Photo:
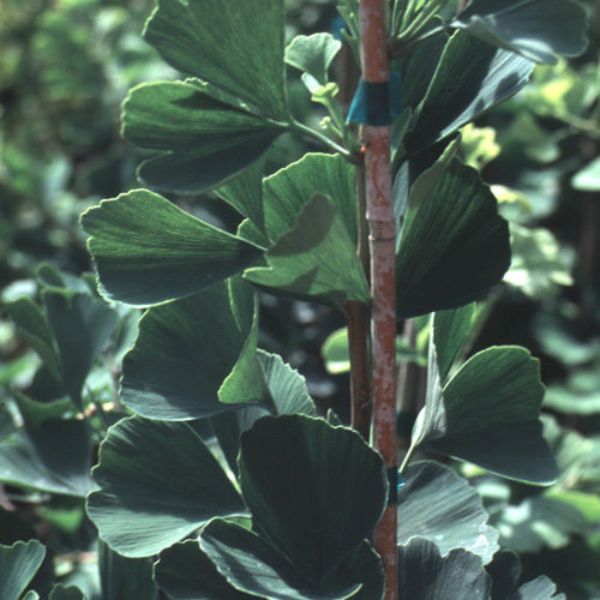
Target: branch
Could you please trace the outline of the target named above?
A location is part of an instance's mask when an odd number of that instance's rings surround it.
[[[393,210],[390,156],[390,127],[366,125],[363,129],[365,145],[365,166],[367,215],[370,231],[372,314],[372,354],[373,368],[372,387],[373,409],[373,443],[383,456],[388,472],[395,475],[397,470],[396,407],[395,389],[396,385],[395,343],[396,333],[395,261],[396,223]],[[360,5],[362,78],[368,83],[385,83],[389,81],[390,66],[388,56],[385,0],[361,0]],[[374,534],[374,544],[383,560],[386,577],[385,600],[397,600],[396,504],[390,501]],[[389,498],[394,499],[396,490],[392,489]],[[390,477],[393,486],[394,477]]]

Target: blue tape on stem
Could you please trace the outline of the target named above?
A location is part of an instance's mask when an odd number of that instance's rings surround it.
[[[368,82],[361,79],[348,112],[347,122],[375,126],[385,126],[390,125],[392,118],[398,114],[398,108],[401,104],[400,87],[401,82],[400,73],[392,72],[389,82],[377,83]]]

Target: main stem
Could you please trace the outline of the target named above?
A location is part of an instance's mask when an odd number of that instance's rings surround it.
[[[397,469],[396,410],[395,388],[396,384],[395,344],[396,334],[395,261],[396,225],[392,204],[390,150],[390,126],[376,126],[366,125],[363,130],[365,146],[365,169],[367,212],[370,234],[369,239],[371,262],[372,322],[372,362],[373,442],[383,457],[389,473],[395,474]],[[386,0],[360,0],[360,8],[362,77],[368,83],[382,84],[389,81],[389,66],[386,19]],[[396,504],[390,501],[374,534],[375,548],[382,557],[386,575],[386,600],[397,600]],[[395,490],[390,490],[390,500],[395,497]],[[395,477],[390,477],[392,485]]]

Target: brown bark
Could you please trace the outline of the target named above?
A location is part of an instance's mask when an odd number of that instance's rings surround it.
[[[365,167],[367,214],[370,232],[369,240],[371,261],[372,323],[372,357],[373,443],[382,455],[389,471],[397,470],[397,454],[395,388],[396,382],[395,347],[396,330],[395,261],[396,222],[394,217],[391,194],[390,127],[366,125],[363,129],[365,150]],[[369,83],[385,83],[389,81],[389,66],[386,21],[386,0],[361,0],[360,6],[362,78]],[[386,577],[385,600],[396,600],[397,594],[396,503],[389,503],[374,535],[375,547],[383,559]],[[395,490],[391,491],[391,497],[395,496]]]

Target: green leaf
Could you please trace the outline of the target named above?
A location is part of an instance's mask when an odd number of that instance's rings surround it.
[[[211,522],[203,531],[201,537],[201,546],[223,576],[238,589],[242,591],[275,600],[343,600],[351,598],[366,598],[360,594],[361,578],[367,579],[377,577],[380,569],[378,559],[367,544],[363,544],[345,569],[341,569],[324,581],[314,581],[303,577],[295,570],[296,565],[290,562],[271,545],[260,536],[239,526],[218,519]],[[369,597],[374,600],[382,597],[380,593]]]
[[[13,396],[26,426],[29,427],[37,427],[45,421],[53,419],[57,420],[62,419],[68,412],[72,415],[77,412],[75,407],[70,398],[66,397],[50,401],[41,401],[35,400],[22,393],[15,390]]]
[[[587,26],[586,12],[580,4],[569,0],[483,0],[473,0],[452,24],[455,27],[465,28],[468,32],[490,43],[517,52],[533,61],[550,64],[557,64],[556,54],[570,57],[577,56],[583,52],[587,44],[585,33]]]
[[[285,50],[285,62],[290,65],[302,71],[312,78],[311,83],[313,88],[326,85],[329,80],[328,73],[329,67],[342,46],[341,42],[337,40],[329,33],[317,33],[310,35],[299,35],[294,38]]]
[[[195,295],[149,310],[140,321],[138,338],[133,348],[124,358],[121,391],[124,403],[134,411],[146,417],[167,420],[187,420],[205,417],[244,406],[249,402],[262,402],[266,400],[262,374],[256,358],[257,310],[256,299],[252,287],[238,279],[208,287]]]
[[[555,583],[546,576],[540,576],[535,579],[522,585],[516,593],[511,596],[508,600],[566,600],[567,597],[561,593],[557,593],[557,588]]]
[[[597,158],[580,170],[572,177],[571,182],[573,188],[579,191],[594,192],[600,191],[600,158]]]
[[[440,379],[442,384],[446,383],[450,371],[460,354],[471,333],[477,313],[477,308],[475,302],[453,310],[435,312],[432,324],[433,337],[435,346]]]
[[[427,449],[472,462],[505,477],[536,484],[551,484],[559,474],[551,453],[543,437],[539,414],[544,392],[540,377],[539,363],[525,348],[509,346],[488,348],[471,357],[444,386],[440,393],[434,393],[428,398],[422,417],[422,426],[414,443]]]
[[[57,380],[60,378],[60,369],[59,358],[52,334],[42,310],[30,299],[26,297],[21,297],[7,304],[8,313],[20,332],[33,349],[37,352],[47,368]]]
[[[243,501],[200,437],[187,424],[150,421],[134,417],[125,419],[109,429],[108,435],[101,444],[99,463],[92,473],[101,489],[89,496],[87,509],[90,517],[97,527],[101,538],[116,552],[130,558],[146,557],[157,553],[188,535],[214,516],[240,514],[245,512]]]
[[[534,67],[533,63],[527,59],[505,50],[500,50],[461,31],[457,31],[450,39],[446,46],[422,104],[413,130],[406,139],[406,147],[410,156],[453,133],[486,110],[514,95],[527,83]]]
[[[133,559],[124,557],[111,550],[107,545],[100,541],[98,547],[98,557],[102,595],[103,599],[119,599],[138,598],[146,600],[158,600],[158,589],[153,577],[153,563],[151,559]]]
[[[90,294],[74,293],[68,290],[50,288],[43,292],[43,299],[46,310],[48,322],[57,346],[60,358],[61,377],[65,389],[75,404],[80,405],[82,387],[94,363],[108,343],[118,320],[118,314],[99,298]]]
[[[398,589],[405,598],[424,600],[455,600],[459,599],[478,600],[489,600],[492,583],[484,570],[480,558],[464,550],[456,549],[443,558],[434,542],[416,538],[406,546],[400,546],[398,553]]]
[[[308,153],[296,162],[289,165],[265,179],[263,188],[266,232],[269,238],[273,242],[295,227],[298,217],[309,201],[318,193],[329,197],[335,206],[337,214],[341,217],[351,241],[355,246],[358,240],[357,227],[357,213],[355,197],[355,167],[348,163],[342,156],[317,153]]]
[[[0,481],[13,485],[21,486],[41,491],[83,498],[93,486],[89,473],[92,460],[92,444],[89,426],[86,421],[46,420],[38,426],[21,429],[4,439],[0,445]]]
[[[256,259],[260,252],[257,248],[184,212],[162,197],[145,190],[136,190],[110,200],[106,200],[82,215],[82,226],[91,235],[88,246],[95,262],[103,289],[109,298],[137,306],[151,305],[190,295],[236,273]]]
[[[500,550],[494,557],[493,561],[485,567],[492,580],[491,600],[504,600],[510,597],[510,594],[516,591],[517,587],[522,575],[522,568],[519,556],[514,552],[507,550]]]
[[[254,283],[298,298],[315,300],[338,305],[350,300],[369,302],[370,294],[363,268],[356,254],[355,248],[333,202],[327,197],[319,194],[314,196],[302,210],[293,228],[281,237],[265,254],[268,267],[254,267],[244,271],[244,278]]]
[[[242,435],[239,465],[241,487],[245,499],[252,513],[256,527],[294,566],[297,571],[310,579],[318,581],[338,566],[373,529],[383,510],[386,498],[386,480],[380,456],[367,446],[359,435],[347,428],[334,428],[324,421],[303,416],[283,416],[262,418],[248,431]]]
[[[406,483],[400,490],[398,496],[398,544],[406,547],[415,536],[435,543],[440,553],[444,556],[454,549],[464,549],[481,558],[484,563],[488,563],[499,548],[497,541],[498,533],[487,524],[489,516],[483,507],[482,501],[476,490],[470,486],[466,480],[447,467],[431,461],[422,461],[409,466],[405,474]]]
[[[210,83],[221,91],[239,99],[272,117],[285,119],[288,115],[283,57],[284,51],[284,9],[282,0],[191,0],[184,3],[180,0],[160,0],[157,9],[147,24],[144,34],[145,39],[154,46],[168,63],[184,73],[195,76]]]
[[[233,177],[262,156],[277,136],[282,133],[284,126],[226,103],[210,95],[210,87],[194,80],[183,82],[159,82],[143,84],[131,90],[123,106],[123,137],[139,147],[162,153],[141,165],[139,172],[142,181],[152,187],[184,194],[201,192],[216,186]]]
[[[42,564],[46,552],[44,546],[36,540],[30,540],[26,542],[19,541],[10,546],[0,545],[0,574],[0,597],[4,600],[18,600]]]
[[[66,586],[61,584],[57,584],[52,587],[49,597],[49,600],[86,600],[86,597],[83,593],[78,587],[74,586]]]
[[[398,317],[405,318],[445,309],[455,308],[477,299],[502,279],[510,263],[510,250],[508,224],[498,215],[496,199],[475,170],[454,158],[443,159],[421,174],[411,188],[409,203],[399,235],[396,269]]]
[[[250,600],[257,597],[239,591],[230,585],[225,577],[220,574],[213,563],[200,548],[198,541],[195,539],[176,544],[161,553],[160,559],[155,568],[157,584],[175,600]]]

